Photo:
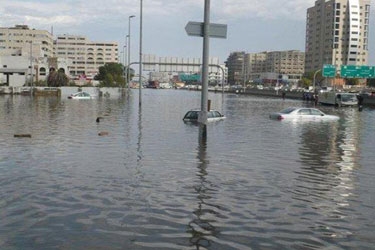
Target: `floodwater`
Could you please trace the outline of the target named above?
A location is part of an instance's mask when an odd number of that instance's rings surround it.
[[[361,112],[354,108],[320,107],[325,113],[340,115],[341,120],[332,122],[294,122],[269,120],[268,113],[290,106],[303,106],[310,105],[298,100],[286,100],[260,97],[209,93],[213,108],[223,112],[227,116],[226,120],[207,125],[207,141],[199,140],[199,125],[183,123],[182,118],[187,109],[200,108],[200,93],[193,91],[143,89],[141,110],[138,104],[138,90],[132,90],[131,94],[120,98],[102,98],[94,100],[69,100],[65,97],[0,96],[0,250],[60,249],[252,249],[375,249],[375,157],[374,153],[375,129],[375,110],[366,108]],[[14,138],[19,134],[26,134],[32,137]],[[103,117],[98,124],[96,117]]]

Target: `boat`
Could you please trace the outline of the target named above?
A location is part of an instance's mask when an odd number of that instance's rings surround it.
[[[332,105],[340,107],[343,106],[354,106],[358,105],[357,93],[344,92],[328,91],[321,91],[318,96],[318,102],[322,104],[328,105]]]

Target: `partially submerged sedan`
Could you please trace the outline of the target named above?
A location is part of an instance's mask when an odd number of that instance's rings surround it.
[[[189,110],[185,115],[183,119],[183,121],[188,122],[198,122],[198,118],[200,110]],[[214,110],[210,110],[207,114],[207,120],[208,122],[212,121],[216,121],[225,119],[226,117],[218,111]]]
[[[94,96],[89,93],[84,91],[79,91],[81,92],[74,93],[69,96],[68,95],[68,99],[74,99],[83,100],[87,100],[95,98],[95,96]]]
[[[298,119],[303,120],[337,120],[340,118],[337,116],[333,115],[329,115],[324,113],[318,109],[314,108],[309,108],[299,107],[301,108],[294,107],[290,107],[285,109],[278,112],[272,113],[268,116],[272,119],[279,120],[290,119],[294,120]]]

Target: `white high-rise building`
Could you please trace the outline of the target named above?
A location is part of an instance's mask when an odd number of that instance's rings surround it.
[[[329,64],[336,65],[337,69],[342,65],[368,65],[368,48],[370,5],[370,0],[316,0],[314,6],[307,10],[306,29],[306,46],[305,51],[306,55],[305,64],[305,72],[313,72],[322,68],[323,64]]]

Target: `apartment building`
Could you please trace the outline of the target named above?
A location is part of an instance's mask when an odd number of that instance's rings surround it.
[[[237,52],[231,53],[227,61],[228,71],[228,79],[230,79],[232,84],[241,84],[251,82],[260,82],[275,83],[279,80],[283,79],[289,82],[297,83],[301,79],[304,73],[304,63],[305,53],[297,50],[289,50],[287,51],[277,51],[253,53]]]
[[[68,59],[72,61],[72,64],[70,65],[68,70],[70,75],[75,78],[82,78],[92,79],[98,72],[99,67],[104,66],[105,63],[118,63],[118,42],[93,42],[89,40],[84,36],[64,35],[58,35],[54,43],[54,47],[55,57]]]
[[[31,54],[35,57],[53,57],[53,36],[49,31],[43,30],[30,29],[27,25],[17,25],[13,27],[0,27],[0,55],[22,55]]]
[[[236,52],[231,52],[225,63],[227,68],[228,68],[228,83],[231,85],[243,85],[245,80],[245,68],[244,70],[245,64],[245,57],[246,53],[243,51],[238,51]]]
[[[263,72],[270,72],[277,73],[279,79],[284,79],[292,83],[296,83],[301,80],[304,73],[304,69],[305,53],[297,50],[288,50],[286,51],[278,51],[266,52],[265,61],[265,67]]]
[[[43,30],[30,29],[27,25],[17,25],[13,27],[0,27],[0,84],[10,86],[19,87],[25,84],[30,84],[35,81],[44,80],[48,71],[48,58],[53,57],[53,37],[50,32]]]
[[[329,64],[336,65],[338,70],[343,65],[368,65],[368,47],[370,4],[371,0],[316,0],[314,6],[307,10],[305,52],[306,52],[305,69],[306,72],[313,72],[322,68],[323,64]]]

